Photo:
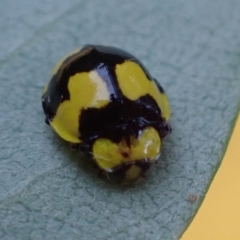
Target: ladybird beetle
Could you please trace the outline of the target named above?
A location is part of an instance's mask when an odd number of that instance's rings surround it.
[[[73,52],[61,60],[54,68],[50,82],[45,87],[42,94],[42,105],[46,118],[45,122],[51,126],[59,136],[84,152],[92,154],[93,158],[102,171],[109,172],[121,173],[126,180],[134,180],[144,175],[151,165],[157,161],[160,155],[162,146],[162,140],[167,134],[171,132],[171,128],[166,122],[170,117],[170,109],[167,97],[162,87],[150,74],[140,61],[127,52],[114,47],[95,45],[85,45],[85,46]]]

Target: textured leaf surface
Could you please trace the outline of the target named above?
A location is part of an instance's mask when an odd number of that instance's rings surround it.
[[[169,1],[158,1],[128,0],[84,1],[71,0],[63,2],[55,0],[45,1],[16,0],[12,1],[2,0],[0,6],[0,28],[1,32],[0,47],[0,147],[0,239],[153,239],[176,240],[197,210],[199,202],[204,195],[214,172],[219,164],[238,109],[240,94],[240,30],[240,2],[236,0],[202,1],[179,0]],[[163,153],[159,165],[151,170],[147,178],[133,186],[119,186],[108,180],[98,179],[96,171],[91,163],[78,153],[70,151],[68,144],[59,139],[44,122],[40,98],[42,89],[49,77],[52,67],[64,54],[86,43],[113,45],[125,49],[140,58],[150,71],[164,87],[169,97],[173,114],[171,120],[173,133],[165,139]],[[186,200],[190,194],[195,194],[199,197],[197,203],[190,203]]]

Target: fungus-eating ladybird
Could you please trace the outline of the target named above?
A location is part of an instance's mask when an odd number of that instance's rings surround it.
[[[98,166],[105,172],[111,172],[122,173],[127,180],[134,180],[144,175],[151,165],[157,161],[161,151],[162,145],[162,140],[171,130],[170,126],[166,123],[170,116],[170,110],[167,97],[162,87],[149,73],[140,61],[127,52],[114,47],[101,46],[97,45],[85,45],[84,47],[73,52],[58,63],[54,69],[52,75],[50,82],[46,85],[42,94],[42,104],[44,112],[46,116],[46,123],[51,125],[52,127],[59,136],[84,152],[91,153]]]

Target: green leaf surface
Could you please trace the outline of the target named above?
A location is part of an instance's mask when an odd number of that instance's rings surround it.
[[[2,0],[0,4],[0,103],[0,220],[0,239],[149,239],[176,240],[195,213],[220,162],[239,107],[240,91],[240,4],[239,0],[197,1],[184,0],[162,1],[124,0],[86,1],[28,0],[16,1]],[[123,186],[97,176],[97,172],[90,160],[77,153],[70,150],[68,144],[61,140],[44,122],[40,96],[44,84],[49,80],[52,67],[63,55],[86,43],[110,45],[123,48],[139,58],[163,86],[169,96],[172,112],[171,125],[174,131],[164,141],[163,153],[159,164],[151,169],[147,178],[131,186]],[[190,194],[196,194],[199,200],[192,204],[186,200]]]

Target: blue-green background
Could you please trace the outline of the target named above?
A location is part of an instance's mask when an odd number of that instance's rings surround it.
[[[100,1],[94,0],[71,0],[67,1],[47,0],[1,0],[0,5],[0,177],[0,239],[147,239],[176,240],[187,225],[203,198],[213,174],[220,162],[238,110],[240,95],[240,1],[236,0],[198,0],[155,0],[147,1],[141,0],[123,1],[111,0]],[[146,179],[132,186],[124,186],[97,177],[97,171],[89,161],[79,154],[70,150],[68,144],[58,138],[44,122],[40,97],[43,86],[49,79],[52,67],[64,54],[86,43],[112,45],[125,49],[139,58],[164,87],[169,97],[172,110],[171,124],[174,131],[164,141],[163,153],[159,164],[150,171]],[[194,204],[187,201],[190,194],[195,194],[199,197]]]

